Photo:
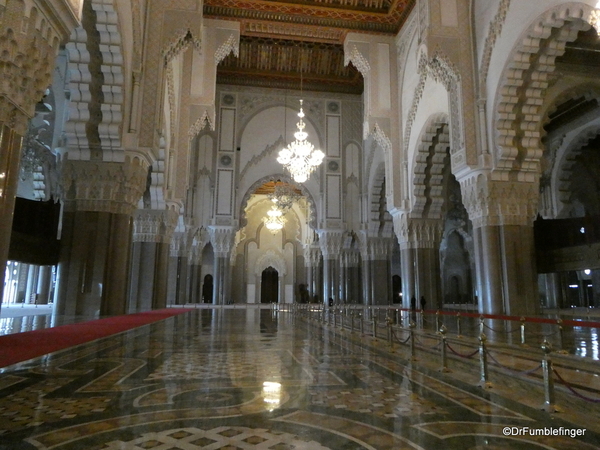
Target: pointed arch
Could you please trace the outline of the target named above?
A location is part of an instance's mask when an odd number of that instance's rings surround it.
[[[444,164],[450,144],[448,117],[445,113],[439,113],[428,120],[421,134],[415,156],[413,176],[413,215],[417,217],[440,218],[443,202],[443,178]]]
[[[543,153],[543,146],[541,142],[543,118],[543,105],[549,86],[548,76],[554,71],[556,58],[564,54],[567,43],[575,40],[579,32],[589,29],[590,25],[588,21],[593,11],[591,6],[580,3],[564,3],[548,10],[529,27],[519,45],[514,49],[510,59],[502,75],[495,103],[494,127],[497,133],[494,151],[496,168],[505,171],[531,172],[535,177],[539,175],[541,157]]]

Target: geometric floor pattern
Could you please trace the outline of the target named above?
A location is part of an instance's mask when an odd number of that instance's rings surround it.
[[[149,449],[158,450],[238,450],[328,450],[315,441],[302,440],[298,437],[285,433],[272,433],[267,430],[241,427],[218,427],[208,430],[193,428],[187,428],[168,430],[158,433],[149,433],[139,438],[129,442],[116,441],[107,444],[104,450],[145,450]]]
[[[552,415],[531,406],[544,393],[540,381],[522,384],[517,378],[506,375],[507,390],[478,388],[472,380],[478,373],[461,372],[456,364],[451,375],[437,371],[437,357],[422,353],[416,363],[403,351],[390,352],[386,343],[282,312],[242,308],[197,310],[0,370],[0,450],[195,450],[199,449],[308,450],[528,449],[600,449],[600,406],[592,404],[578,410],[589,425],[584,436],[544,435],[505,436],[504,429],[576,428],[578,417],[572,414]]]

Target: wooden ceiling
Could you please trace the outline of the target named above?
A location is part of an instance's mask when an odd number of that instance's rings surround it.
[[[230,55],[220,63],[217,73],[217,82],[223,84],[300,89],[301,79],[304,90],[361,94],[363,90],[363,80],[361,75],[352,65],[344,66],[343,42],[348,32],[395,35],[400,29],[414,5],[414,0],[204,0],[204,17],[239,21],[241,33],[239,57]]]

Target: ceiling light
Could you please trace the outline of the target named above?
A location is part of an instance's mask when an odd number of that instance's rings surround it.
[[[322,162],[325,155],[321,150],[315,149],[313,145],[307,140],[308,134],[304,131],[305,125],[302,118],[305,116],[302,106],[304,100],[300,99],[300,110],[297,117],[301,118],[297,124],[298,131],[294,132],[295,140],[290,145],[280,151],[277,161],[285,167],[291,174],[294,180],[299,183],[305,183],[310,175]]]
[[[275,183],[274,192],[268,195],[269,199],[285,214],[288,210],[292,208],[293,204],[299,200],[301,196],[297,191],[295,187],[287,183],[281,182]]]
[[[283,212],[274,204],[267,213],[267,217],[263,217],[263,221],[266,227],[271,233],[275,234],[284,227],[286,220],[283,216]]]

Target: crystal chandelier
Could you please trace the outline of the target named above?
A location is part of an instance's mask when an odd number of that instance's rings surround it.
[[[283,182],[275,182],[274,192],[268,195],[269,199],[285,214],[293,205],[296,202],[300,199],[301,195],[297,191],[295,187],[287,183]]]
[[[283,216],[284,213],[274,204],[267,213],[267,217],[263,217],[263,221],[266,227],[271,233],[275,234],[285,226],[286,220]]]
[[[295,141],[289,144],[290,145],[280,151],[277,161],[285,167],[291,174],[294,180],[299,183],[306,182],[311,173],[321,164],[325,155],[321,150],[315,149],[313,145],[307,140],[308,134],[304,131],[305,125],[302,118],[305,116],[302,106],[304,100],[300,99],[300,110],[297,117],[301,118],[297,124],[298,131],[294,132]]]

